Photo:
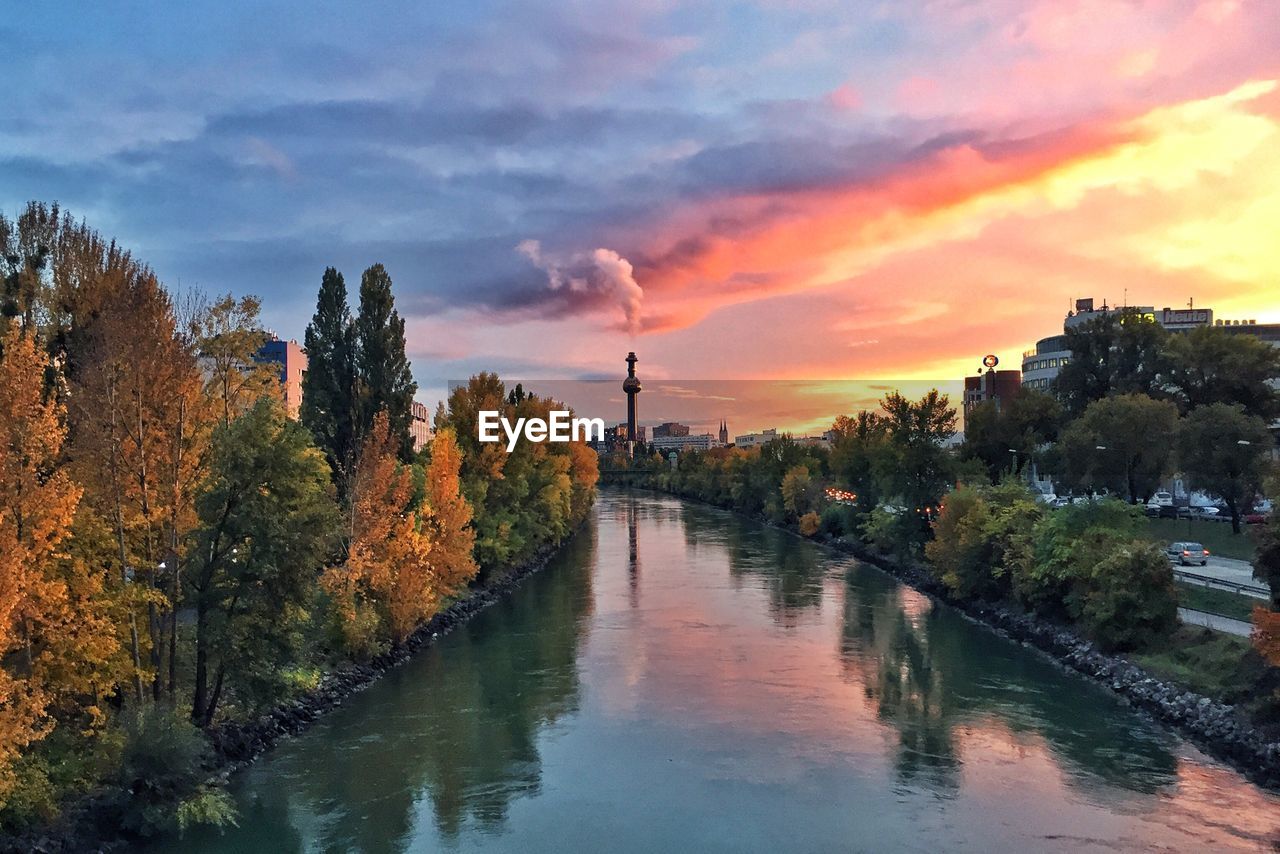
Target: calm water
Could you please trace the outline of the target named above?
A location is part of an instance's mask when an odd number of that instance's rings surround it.
[[[872,569],[732,515],[655,496],[604,491],[592,524],[549,570],[238,777],[234,792],[243,812],[239,829],[189,836],[166,849],[197,852],[658,851],[1218,850],[1263,848],[1280,833],[1280,802],[1174,736],[1127,710],[1108,694],[978,627]]]

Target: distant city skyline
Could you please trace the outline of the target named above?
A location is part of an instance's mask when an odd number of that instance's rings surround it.
[[[355,284],[363,267],[381,260],[392,274],[421,400],[433,406],[450,379],[492,369],[503,376],[614,377],[618,352],[642,352],[645,378],[962,378],[987,351],[1009,362],[1057,326],[1075,296],[1158,306],[1210,305],[1222,316],[1280,321],[1280,88],[1280,4],[1215,0],[1153,4],[994,0],[961,3],[704,5],[604,0],[590,3],[377,4],[377,9],[239,2],[138,7],[85,6],[72,15],[46,4],[9,4],[0,31],[12,55],[0,141],[0,209],[14,216],[28,199],[55,200],[151,264],[170,287],[260,294],[267,326],[300,341],[325,267],[334,264]]]

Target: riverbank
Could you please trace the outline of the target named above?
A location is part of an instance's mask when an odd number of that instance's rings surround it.
[[[1126,703],[1147,713],[1211,755],[1236,769],[1253,783],[1272,790],[1280,790],[1280,741],[1274,740],[1250,723],[1235,706],[1214,700],[1179,683],[1161,679],[1124,656],[1108,654],[1070,628],[1001,604],[957,599],[920,563],[908,562],[873,549],[863,543],[822,535],[804,537],[795,525],[780,525],[759,517],[737,514],[849,555],[874,566],[934,600],[950,606],[1001,635],[1040,652],[1059,665],[1086,676],[1120,696]],[[731,509],[675,494],[679,499],[704,504],[733,513]],[[666,491],[633,486],[629,487],[669,495]]]
[[[345,700],[374,684],[378,679],[518,588],[527,578],[540,571],[579,534],[574,530],[566,539],[539,552],[531,561],[501,573],[444,609],[418,628],[405,642],[364,663],[346,662],[323,675],[316,687],[249,721],[228,721],[208,730],[212,759],[209,766],[210,784],[224,786],[233,774],[251,764],[284,739],[302,733],[329,712],[341,706]],[[105,788],[84,795],[66,805],[55,823],[11,838],[0,838],[0,854],[69,854],[73,852],[100,852],[104,854],[134,850],[138,840],[125,837],[120,828],[107,825],[103,818],[107,803],[114,803],[116,793]]]
[[[921,592],[952,607],[1006,637],[1044,653],[1059,664],[1088,677],[1169,726],[1208,753],[1230,765],[1256,784],[1271,789],[1280,789],[1280,741],[1271,740],[1247,721],[1234,706],[1216,701],[1174,682],[1162,681],[1123,656],[1107,654],[1069,628],[1002,605],[955,599],[923,566],[910,564],[845,540],[819,539],[815,540],[871,564]]]

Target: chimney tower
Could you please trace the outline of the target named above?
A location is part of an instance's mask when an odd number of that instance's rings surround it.
[[[634,352],[629,352],[626,358],[628,366],[628,374],[623,384],[623,389],[627,396],[627,452],[628,458],[632,458],[634,454],[637,431],[637,396],[642,389],[641,384],[635,373],[635,365],[638,360]]]

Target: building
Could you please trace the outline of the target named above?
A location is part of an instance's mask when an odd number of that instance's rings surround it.
[[[652,436],[654,440],[669,437],[681,437],[688,436],[690,428],[686,425],[674,422],[666,422],[653,428]]]
[[[1022,384],[1022,373],[1017,370],[996,370],[993,366],[975,376],[966,376],[963,400],[963,410],[966,415],[976,406],[987,401],[995,401],[998,408],[1002,407],[1016,396]]]
[[[427,406],[417,401],[412,401],[410,409],[410,423],[409,428],[413,451],[418,452],[430,443],[432,437],[431,416]]]
[[[1108,306],[1104,300],[1102,307],[1095,307],[1092,297],[1075,300],[1075,309],[1064,318],[1063,333],[1040,339],[1035,347],[1024,352],[1022,360],[1022,385],[1042,391],[1046,391],[1061,369],[1070,361],[1071,353],[1066,344],[1066,331],[1085,325],[1092,321],[1118,312],[1135,313],[1155,321],[1171,332],[1182,332],[1202,326],[1226,326],[1235,329],[1245,329],[1253,325],[1253,321],[1244,322],[1215,321],[1212,309],[1194,307],[1193,300],[1184,310],[1165,307],[1157,311],[1153,306]]]
[[[776,428],[774,428],[755,433],[750,433],[737,436],[734,439],[734,446],[741,448],[749,448],[762,446],[768,442],[779,438]]]
[[[719,430],[719,435],[718,437],[721,445],[726,447],[729,443],[729,437],[726,420],[722,419]]]
[[[269,338],[258,351],[257,358],[260,363],[275,363],[279,365],[279,381],[282,387],[283,399],[286,411],[291,418],[298,419],[302,398],[302,382],[308,363],[305,351],[295,340],[283,341],[272,333]]]
[[[649,444],[652,449],[662,451],[708,450],[722,445],[717,438],[710,433],[692,435],[664,436],[658,437],[655,430],[655,435]]]

